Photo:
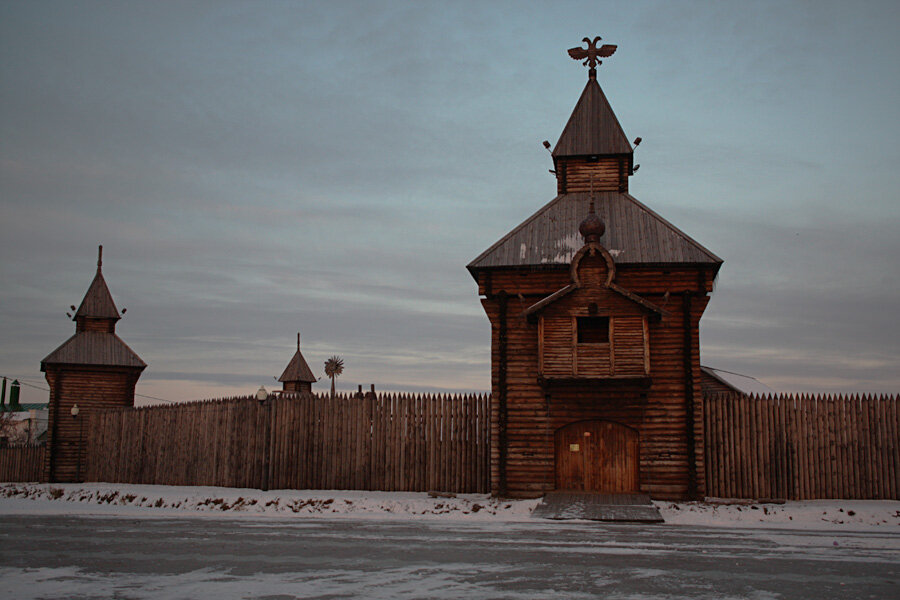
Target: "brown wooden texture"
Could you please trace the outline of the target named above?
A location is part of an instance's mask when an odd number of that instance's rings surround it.
[[[484,449],[489,445],[489,397],[482,395],[458,396],[371,394],[346,396],[284,395],[262,403],[250,398],[211,401],[189,404],[95,411],[91,414],[86,436],[86,480],[169,485],[205,485],[278,489],[362,489],[392,491],[439,491],[461,493],[485,493],[490,489]]]
[[[43,469],[44,465],[46,448],[45,444],[37,446],[28,446],[0,448],[0,482],[36,482],[45,481]]]
[[[626,192],[628,188],[628,176],[630,168],[629,159],[625,156],[603,157],[593,161],[586,157],[578,158],[567,158],[559,160],[557,164],[557,189],[559,194],[579,192],[606,192]]]
[[[548,378],[590,378],[641,377],[649,375],[649,340],[644,336],[650,334],[645,327],[644,308],[606,286],[610,274],[607,264],[602,257],[592,252],[583,256],[576,268],[581,286],[543,308],[539,323],[539,373]],[[578,339],[578,318],[603,317],[608,319],[608,337],[601,342],[583,343]]]
[[[552,152],[554,159],[566,157],[589,155],[631,154],[633,150],[600,86],[595,77],[590,77],[575,107]]]
[[[707,495],[712,497],[777,498],[796,500],[831,498],[862,499],[900,499],[898,468],[897,396],[747,396],[731,393],[709,395],[705,398],[706,414]]]
[[[519,301],[516,280],[532,287],[540,273],[517,280],[513,273],[494,272],[495,282],[507,282],[508,309],[503,332],[499,288],[481,302],[492,325],[492,433],[490,450],[492,493],[518,497],[538,497],[555,488],[554,431],[571,423],[584,420],[607,420],[619,423],[638,431],[640,444],[640,490],[658,499],[687,499],[692,461],[697,467],[698,495],[704,495],[703,399],[700,390],[699,342],[698,323],[709,299],[704,293],[709,275],[693,270],[693,277],[684,277],[685,272],[672,270],[674,281],[695,286],[688,320],[683,316],[682,302],[668,301],[666,316],[647,321],[647,339],[634,350],[649,353],[647,361],[634,363],[642,375],[650,365],[647,380],[601,382],[597,379],[543,380],[539,377],[538,324],[523,317],[521,312],[533,303]],[[572,341],[571,311],[590,311],[590,302],[596,302],[600,311],[608,305],[612,317],[636,317],[634,333],[644,339],[643,310],[621,295],[611,293],[601,298],[586,296],[579,305],[575,292],[551,305],[544,311],[545,370],[547,366],[547,341],[555,329],[548,320],[557,316],[570,324],[565,338]],[[640,278],[632,271],[629,277],[641,287],[631,290],[661,306],[666,304],[666,282]],[[501,421],[501,395],[506,394],[506,428],[502,436]],[[691,379],[688,384],[684,356],[689,342]],[[691,420],[690,434],[694,436],[693,461],[689,459],[688,426]],[[500,445],[505,435],[506,443],[505,458]],[[559,356],[563,356],[565,344],[559,344]],[[622,272],[617,269],[617,282]],[[685,322],[690,328],[685,335]]]
[[[93,412],[109,408],[131,406],[133,402],[135,385],[141,370],[126,368],[62,365],[48,367],[45,375],[50,386],[48,441],[48,451],[45,456],[45,471],[42,479],[53,482],[72,482],[84,480],[86,456],[82,452],[88,431],[87,420]],[[77,404],[79,411],[77,417],[71,416],[71,409]]]
[[[595,211],[607,226],[601,243],[609,249],[617,251],[615,258],[617,265],[655,265],[666,264],[676,269],[684,265],[718,267],[722,260],[627,193],[609,192],[595,192]],[[514,229],[469,264],[468,268],[474,273],[482,269],[529,267],[568,266],[581,245],[577,228],[588,213],[591,194],[587,192],[573,192],[559,195]]]
[[[571,424],[560,429],[555,434],[556,476],[556,489],[561,490],[574,490],[616,493],[637,492],[639,488],[639,437],[637,431],[609,421],[583,421]]]

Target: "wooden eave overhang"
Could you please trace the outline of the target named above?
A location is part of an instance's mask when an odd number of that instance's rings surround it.
[[[545,388],[558,387],[575,387],[582,388],[586,386],[598,389],[627,389],[648,390],[652,385],[652,378],[648,376],[614,376],[601,378],[572,376],[562,377],[552,377],[538,376],[537,381],[540,386]]]
[[[639,296],[612,282],[604,286],[653,313],[660,317],[665,317],[669,316],[669,312]],[[523,313],[524,316],[529,317],[536,314],[548,306],[564,297],[574,291],[581,288],[577,284],[573,283],[564,287],[527,308]]]
[[[546,307],[579,288],[579,286],[573,283],[564,287],[527,308],[523,313],[526,316],[530,316],[539,312]]]
[[[114,333],[90,331],[81,331],[71,337],[41,361],[41,370],[46,372],[46,367],[52,365],[74,365],[120,367],[132,368],[143,370],[147,366],[133,350]]]
[[[606,225],[603,243],[613,257],[617,266],[639,265],[682,266],[697,266],[717,272],[724,261],[668,221],[627,193],[615,192],[595,192],[595,211]],[[469,263],[466,267],[477,281],[477,272],[485,269],[568,266],[582,245],[577,229],[589,210],[590,194],[579,192],[559,195],[544,206]]]

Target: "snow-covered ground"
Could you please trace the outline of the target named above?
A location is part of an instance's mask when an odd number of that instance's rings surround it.
[[[282,490],[262,491],[257,489],[91,483],[81,484],[50,484],[0,483],[0,514],[89,515],[170,516],[285,517],[371,518],[384,519],[444,519],[482,521],[520,521],[528,519],[538,500],[500,500],[477,494],[461,494],[454,497],[430,497],[427,493],[326,490]]]
[[[0,514],[91,515],[117,515],[154,517],[199,516],[310,518],[316,517],[366,519],[416,519],[506,522],[528,520],[539,500],[499,500],[485,495],[467,494],[450,497],[431,497],[425,493],[315,490],[281,490],[263,491],[254,489],[90,483],[84,484],[52,484],[0,483]],[[875,531],[900,534],[900,501],[822,500],[779,504],[741,504],[656,502],[667,524],[678,525],[852,531]]]
[[[900,534],[900,501],[854,500],[816,500],[789,502],[781,504],[743,503],[732,504],[712,503],[685,503],[655,502],[667,524],[755,528],[797,529],[824,531],[875,531]]]

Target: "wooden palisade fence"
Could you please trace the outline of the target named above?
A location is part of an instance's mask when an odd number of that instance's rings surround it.
[[[739,394],[712,394],[705,399],[707,495],[713,497],[804,499],[836,498],[855,499],[900,499],[900,424],[898,420],[898,398],[894,396],[747,396]]]
[[[0,482],[37,482],[42,480],[46,445],[28,445],[15,447],[0,448]]]
[[[489,396],[475,396],[365,394],[345,396],[290,395],[267,400],[235,399],[166,406],[107,410],[92,414],[87,437],[86,481],[98,481],[177,485],[198,485],[279,489],[347,489],[397,491],[430,491],[484,493],[489,490]]]

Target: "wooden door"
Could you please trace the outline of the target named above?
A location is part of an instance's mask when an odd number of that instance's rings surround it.
[[[639,491],[639,437],[636,431],[620,424],[607,421],[580,421],[561,428],[555,433],[556,475],[556,488],[562,490],[593,491],[611,493],[630,493]]]

